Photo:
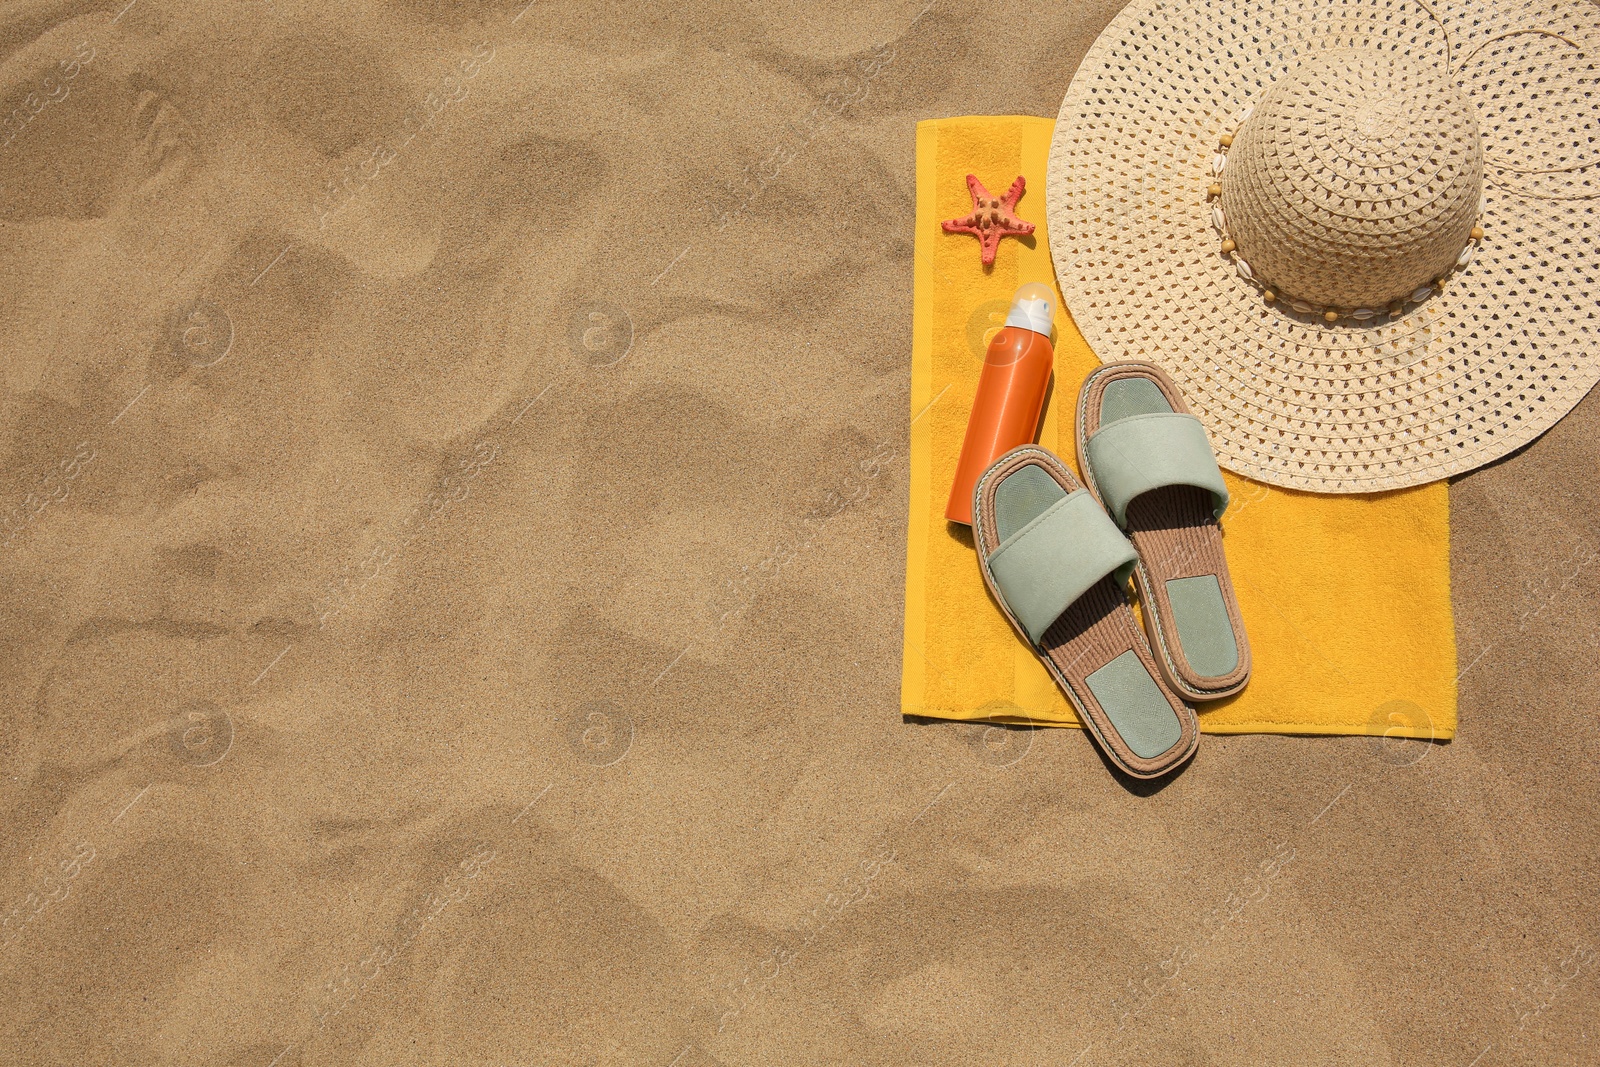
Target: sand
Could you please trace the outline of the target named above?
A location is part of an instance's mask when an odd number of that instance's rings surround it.
[[[1600,410],[1591,398],[1535,446],[1453,488],[1462,726],[1452,744],[1207,736],[1191,769],[1162,786],[1134,789],[1110,775],[1082,733],[907,722],[898,714],[911,309],[914,121],[951,114],[1054,114],[1075,65],[1116,4],[707,4],[687,10],[432,0],[356,4],[12,3],[0,17],[8,124],[0,134],[1,616],[6,709],[0,743],[0,1063],[24,1065],[1041,1064],[1584,1064],[1597,1062],[1595,653],[1600,607],[1595,481]]]

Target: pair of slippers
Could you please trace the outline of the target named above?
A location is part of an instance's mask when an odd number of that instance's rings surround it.
[[[1131,776],[1154,779],[1192,757],[1198,743],[1198,724],[1191,703],[1220,699],[1241,691],[1252,669],[1249,648],[1223,550],[1220,521],[1229,497],[1204,428],[1188,410],[1176,385],[1153,363],[1108,363],[1090,374],[1080,391],[1077,410],[1077,456],[1087,487],[1051,452],[1036,446],[1022,446],[1001,457],[979,478],[974,495],[974,538],[985,583],[1015,629],[1029,642],[1110,761]],[[1132,574],[1145,626],[1142,633],[1126,591]]]

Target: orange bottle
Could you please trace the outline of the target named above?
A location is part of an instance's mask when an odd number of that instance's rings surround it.
[[[971,525],[974,487],[985,470],[999,457],[1014,448],[1034,442],[1054,362],[1053,346],[1050,340],[1054,304],[1052,289],[1041,282],[1026,283],[1016,291],[1005,325],[989,343],[946,511],[947,519]]]

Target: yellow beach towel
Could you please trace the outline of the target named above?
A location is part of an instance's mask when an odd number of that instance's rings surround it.
[[[972,117],[921,122],[917,131],[917,189],[910,496],[902,699],[904,714],[954,719],[1078,726],[1077,717],[1042,666],[991,601],[980,577],[969,529],[942,517],[988,340],[1001,325],[1014,289],[1028,280],[1055,284],[1042,196],[1053,121],[1030,117]],[[1233,501],[1223,520],[1226,550],[1255,660],[1252,680],[1242,695],[1198,707],[1202,731],[1213,733],[1361,734],[1448,739],[1456,727],[1456,663],[1450,599],[1448,497],[1445,483],[1363,497],[1312,495],[1273,488],[1226,474]],[[971,211],[966,174],[973,173],[990,189],[1005,189],[1019,173],[1028,181],[1017,214],[1037,225],[1032,239],[1005,238],[991,270],[982,268],[976,239],[942,232],[939,223]],[[1072,411],[1079,384],[1098,363],[1067,313],[1057,315],[1055,380],[1039,441],[1075,468]]]

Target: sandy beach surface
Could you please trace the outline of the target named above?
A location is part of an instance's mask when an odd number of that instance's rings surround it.
[[[0,686],[0,1063],[22,1065],[356,1065],[1129,1064],[1574,1065],[1600,1062],[1595,663],[1600,600],[1599,408],[1591,397],[1540,442],[1452,487],[1461,732],[1448,746],[1349,738],[1206,737],[1192,767],[1161,788],[1134,788],[1110,774],[1083,734],[904,721],[899,713],[916,120],[957,114],[1055,114],[1076,63],[1117,5],[972,2],[646,6],[423,0],[349,4],[20,0],[0,10],[5,123],[0,135]]]

